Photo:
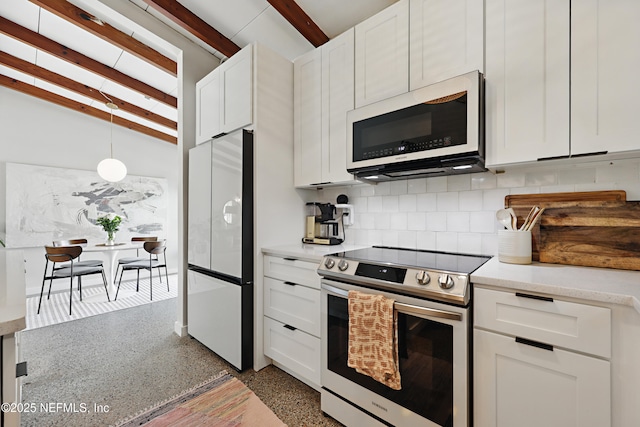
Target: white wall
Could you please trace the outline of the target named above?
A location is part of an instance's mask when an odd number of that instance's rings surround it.
[[[0,86],[0,234],[4,234],[6,225],[6,194],[12,190],[6,187],[6,162],[95,171],[98,162],[109,155],[110,123],[56,105]],[[177,195],[178,177],[175,165],[178,149],[175,145],[114,125],[113,130],[113,155],[124,162],[130,175],[168,178],[168,226],[162,237],[167,238],[167,255],[169,266],[176,271],[178,229],[177,231]],[[27,261],[27,294],[39,293],[44,265],[44,249],[41,247],[25,250]],[[59,287],[67,287],[59,281]]]
[[[495,219],[495,212],[504,206],[505,195],[514,194],[608,190],[626,190],[628,200],[640,200],[640,159],[630,160],[605,161],[572,165],[540,165],[510,169],[501,174],[485,173],[396,181],[370,185],[363,184],[350,187],[326,188],[317,192],[311,200],[335,203],[338,194],[347,194],[356,212],[354,226],[346,228],[346,243],[369,245],[379,245],[492,255],[497,255],[497,230],[503,228]]]

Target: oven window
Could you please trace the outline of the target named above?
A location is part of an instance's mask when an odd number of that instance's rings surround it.
[[[467,144],[467,96],[465,95],[453,100],[434,104],[422,103],[399,110],[362,120],[353,123],[353,161],[358,161],[423,151],[452,146]]]
[[[401,313],[398,316],[398,344],[402,390],[393,390],[365,375],[357,373],[355,369],[347,367],[348,349],[348,299],[327,294],[328,302],[328,369],[362,386],[375,393],[404,407],[441,426],[453,426],[453,326]]]

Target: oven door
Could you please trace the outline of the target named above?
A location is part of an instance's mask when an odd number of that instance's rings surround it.
[[[397,427],[421,425],[433,427],[440,426],[460,427],[469,425],[469,341],[470,313],[468,309],[362,287],[326,279],[322,279],[322,357],[321,382],[323,389],[336,395],[374,416]],[[395,300],[395,309],[398,313],[398,348],[402,389],[395,391],[347,366],[348,348],[348,303],[347,296],[349,290],[379,294]]]

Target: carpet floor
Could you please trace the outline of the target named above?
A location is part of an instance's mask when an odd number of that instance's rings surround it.
[[[23,358],[28,364],[28,376],[23,378],[23,403],[31,405],[34,411],[22,414],[21,427],[65,426],[69,427],[108,426],[169,398],[208,379],[223,370],[227,370],[247,386],[289,427],[305,426],[332,427],[341,426],[336,421],[321,414],[319,393],[275,367],[270,366],[257,372],[250,370],[240,373],[196,340],[175,335],[173,327],[177,314],[177,301],[170,299],[54,325],[21,332]]]

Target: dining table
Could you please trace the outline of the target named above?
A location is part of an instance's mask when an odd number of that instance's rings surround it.
[[[108,294],[112,301],[115,296],[116,290],[115,286],[118,254],[122,251],[131,250],[138,250],[143,248],[143,242],[118,242],[111,244],[107,244],[103,243],[91,245],[87,245],[83,247],[83,253],[99,252],[107,256],[104,266],[107,283]],[[108,302],[105,293],[98,293],[98,294],[84,298],[86,302]],[[121,289],[117,298],[125,298],[134,294],[134,290],[125,290]]]

